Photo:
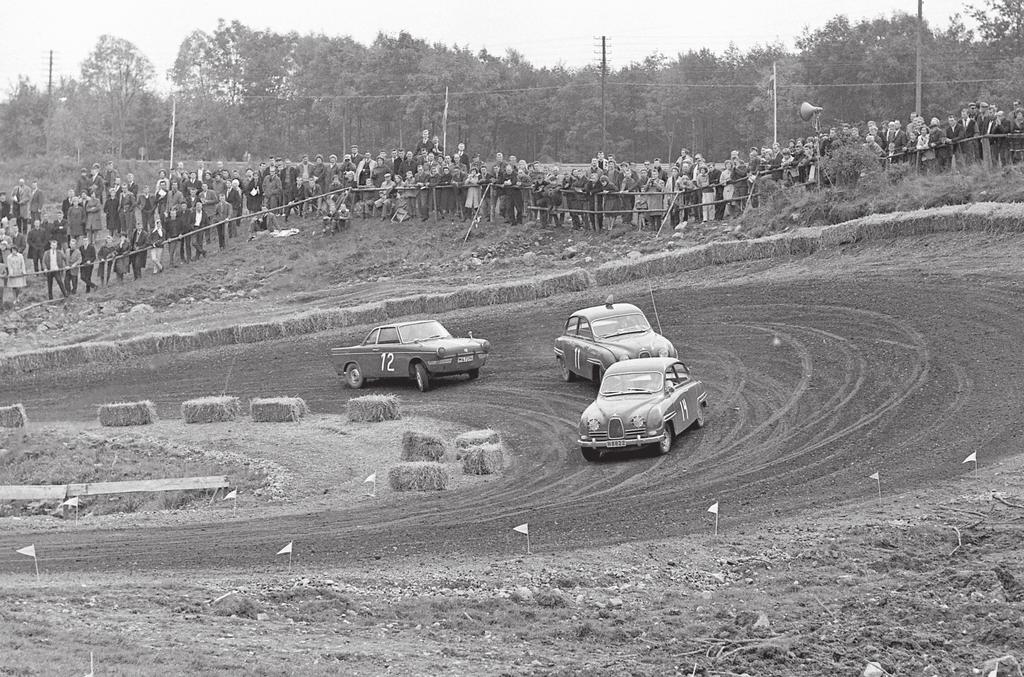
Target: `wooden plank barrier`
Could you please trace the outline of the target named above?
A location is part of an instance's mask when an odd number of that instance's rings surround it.
[[[139,493],[184,490],[213,489],[225,488],[231,486],[226,476],[203,476],[197,477],[107,482],[79,483],[63,485],[18,485],[0,486],[0,500],[63,500],[69,497],[129,493]]]

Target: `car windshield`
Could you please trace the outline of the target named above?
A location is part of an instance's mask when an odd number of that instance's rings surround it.
[[[451,334],[437,321],[428,321],[400,327],[399,331],[403,343],[407,343],[427,340],[439,338],[450,338]]]
[[[661,391],[663,386],[663,373],[655,371],[607,374],[601,384],[600,396],[612,396],[631,393],[656,393]]]
[[[596,338],[610,338],[616,336],[650,331],[651,327],[642,313],[633,313],[623,315],[613,316],[596,319],[591,322],[592,328]]]

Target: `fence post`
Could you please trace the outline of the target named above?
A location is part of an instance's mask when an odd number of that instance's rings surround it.
[[[989,137],[982,137],[981,141],[982,147],[983,163],[986,170],[991,170],[992,168],[991,145]]]

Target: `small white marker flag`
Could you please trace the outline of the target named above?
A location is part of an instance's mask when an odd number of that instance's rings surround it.
[[[237,489],[236,489],[229,492],[224,496],[222,500],[228,500],[237,499],[237,495],[238,495]]]
[[[977,452],[973,452],[965,458],[961,463],[970,463],[972,462],[977,463]]]
[[[66,500],[60,504],[60,507],[66,506],[71,507],[79,507],[79,497],[75,496]]]
[[[710,513],[718,515],[719,513],[719,504],[720,503],[716,502],[714,504],[709,507],[707,511]]]
[[[878,472],[876,472],[869,476],[869,478],[877,481],[881,479]]]
[[[277,552],[277,555],[288,554],[292,554],[293,542],[289,542],[288,544],[284,546],[281,550]]]
[[[34,545],[31,545],[17,550],[16,549],[16,553],[35,558],[36,556]]]
[[[376,475],[377,474],[373,473],[367,477],[364,481],[364,483],[375,483],[376,479]]]
[[[529,532],[528,527],[528,523],[524,523],[524,524],[514,527],[512,530],[525,535],[528,535]]]

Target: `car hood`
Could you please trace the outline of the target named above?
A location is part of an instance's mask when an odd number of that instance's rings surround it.
[[[636,414],[645,417],[653,406],[660,400],[656,394],[649,394],[637,393],[604,398],[600,398],[587,407],[583,414],[583,418],[597,418],[601,420],[603,425],[610,417],[618,417],[625,421]]]
[[[628,354],[630,358],[637,358],[642,351],[647,351],[653,357],[659,356],[659,351],[663,348],[667,351],[669,356],[674,356],[674,347],[668,339],[652,331],[641,334],[629,334],[608,339],[600,339],[603,344],[620,349]]]
[[[435,351],[439,348],[443,347],[448,354],[458,354],[474,352],[487,352],[485,341],[482,339],[476,339],[451,337],[453,338],[446,338],[434,339],[408,344],[414,346],[418,345],[429,351]]]

